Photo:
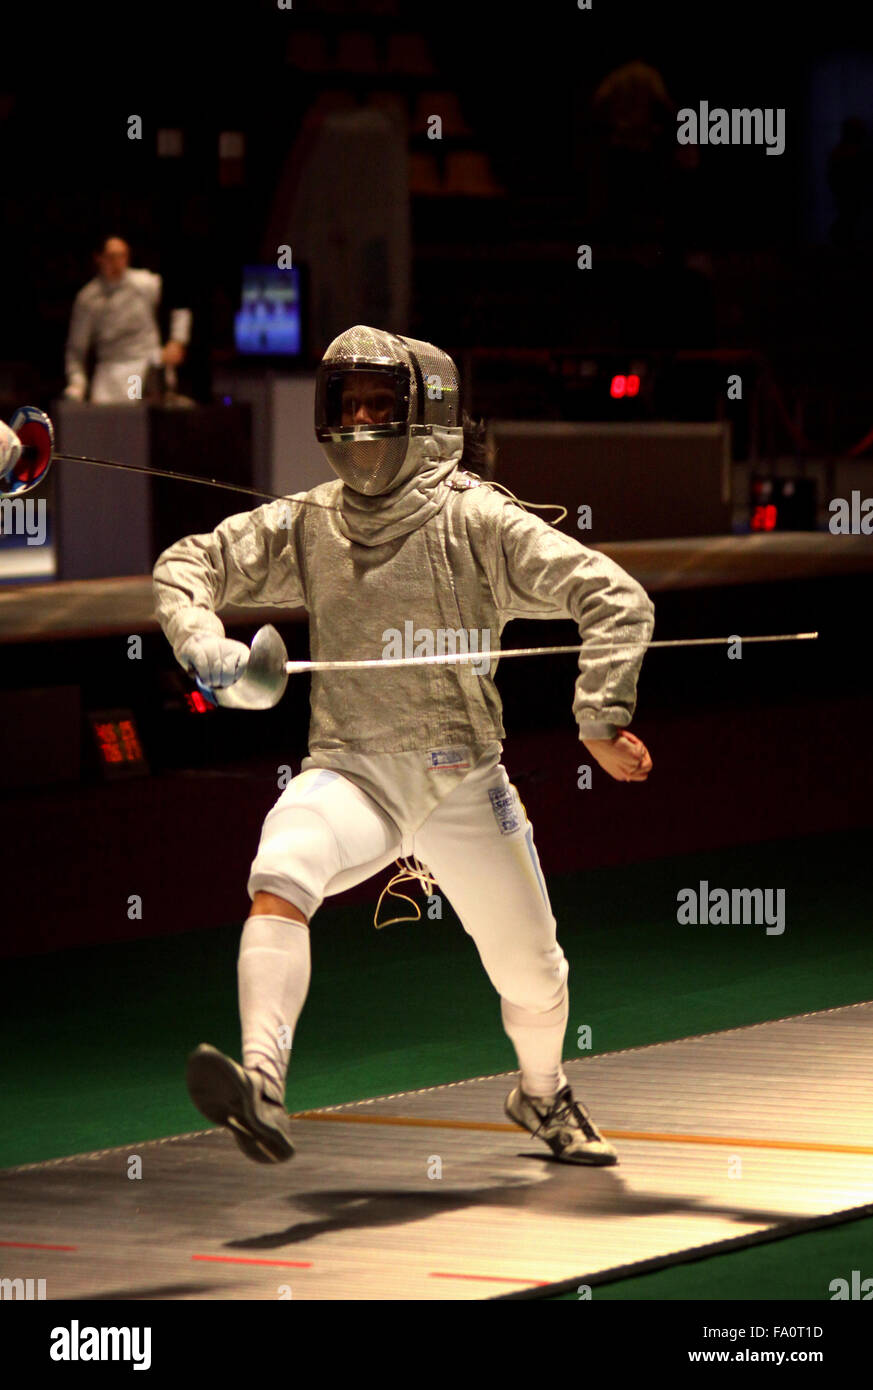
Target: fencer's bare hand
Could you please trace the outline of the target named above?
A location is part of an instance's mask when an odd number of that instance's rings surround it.
[[[622,730],[613,740],[583,740],[585,746],[601,767],[617,781],[645,781],[653,766],[651,757],[642,741],[627,730]]]
[[[185,355],[185,350],[183,346],[174,340],[170,340],[165,346],[162,351],[162,360],[165,365],[174,366],[178,366],[184,361]]]
[[[209,689],[221,689],[233,684],[245,671],[251,651],[245,644],[209,633],[198,633],[187,638],[178,654],[178,660],[186,671],[197,676]]]

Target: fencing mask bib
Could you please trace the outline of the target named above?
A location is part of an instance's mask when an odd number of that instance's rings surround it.
[[[417,436],[431,434],[434,427],[460,428],[459,376],[453,360],[434,345],[358,324],[332,341],[316,371],[315,434],[335,474],[351,489],[365,495],[383,494],[400,485],[418,466],[409,442]]]

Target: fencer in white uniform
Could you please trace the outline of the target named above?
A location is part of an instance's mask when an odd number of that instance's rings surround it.
[[[189,310],[173,310],[169,343],[162,349],[157,314],[162,292],[162,276],[147,270],[130,268],[128,244],[117,238],[109,238],[96,259],[100,272],[79,291],[74,302],[65,354],[66,383],[66,398],[83,401],[88,391],[87,356],[92,348],[97,358],[90,386],[91,404],[126,404],[143,399],[149,370],[166,365],[172,371],[181,360],[190,337],[191,317]]]
[[[225,520],[213,533],[183,539],[162,553],[153,571],[157,617],[181,664],[214,688],[229,685],[244,671],[249,649],[227,638],[216,610],[226,603],[306,606],[313,660],[363,660],[396,655],[398,638],[411,636],[417,646],[491,653],[478,661],[312,673],[309,755],[266,817],[248,885],[253,908],[243,930],[238,963],[243,1066],[204,1043],[188,1058],[188,1091],[204,1115],[228,1127],[247,1157],[274,1162],[293,1155],[292,1126],[283,1106],[293,1035],[310,980],[309,924],[326,897],[359,883],[401,857],[426,888],[439,885],[473,942],[500,999],[502,1022],[519,1058],[520,1080],[505,1101],[506,1114],[544,1140],[562,1162],[612,1164],[617,1157],[569,1086],[561,1062],[568,1012],[568,970],[526,812],[502,764],[502,705],[493,680],[501,632],[511,617],[573,618],[583,641],[572,706],[581,738],[594,758],[618,781],[645,781],[652,763],[642,742],[629,732],[640,664],[653,630],[653,606],[641,586],[610,559],[551,527],[462,466],[465,441],[455,364],[434,345],[358,325],[332,342],[319,366],[316,385],[316,434],[338,479]]]

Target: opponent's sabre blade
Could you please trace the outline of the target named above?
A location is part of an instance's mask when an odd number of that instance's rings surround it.
[[[63,453],[52,453],[52,461],[56,460],[87,463],[96,466],[128,471],[197,484],[232,491],[253,497],[276,501],[294,500],[289,497],[215,479],[205,478],[178,472],[83,456],[75,456]],[[23,450],[24,455],[29,451]]]
[[[259,499],[273,501],[294,501],[299,505],[307,505],[329,510],[336,510],[335,506],[307,501],[288,495],[282,495],[221,480],[141,465],[135,465],[115,460],[106,460],[51,451],[49,463],[41,472],[38,482],[44,481],[48,473],[48,469],[55,460],[66,462],[80,462],[95,466],[137,473],[231,491]],[[43,455],[43,451],[33,445],[26,445],[22,448],[20,458],[28,463],[38,461]],[[27,491],[37,485],[35,481],[20,490]]]

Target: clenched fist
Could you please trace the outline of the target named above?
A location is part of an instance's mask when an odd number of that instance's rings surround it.
[[[185,350],[184,346],[174,340],[170,340],[164,347],[161,354],[164,365],[177,366],[181,364],[185,358]]]
[[[652,760],[645,746],[641,740],[627,730],[622,730],[613,740],[583,740],[584,744],[601,767],[617,781],[645,781],[652,768]]]
[[[209,689],[221,689],[233,684],[245,671],[251,651],[245,644],[210,633],[196,633],[186,639],[178,653],[178,661],[189,674],[195,674]]]

